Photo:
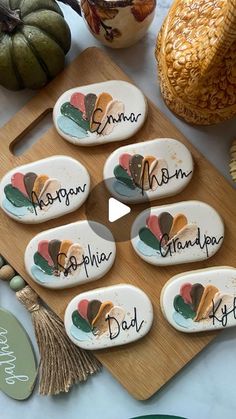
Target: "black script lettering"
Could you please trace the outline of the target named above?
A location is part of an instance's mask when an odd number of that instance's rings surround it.
[[[100,130],[101,125],[101,121],[97,121],[96,118],[97,113],[101,113],[104,111],[100,108],[95,108],[97,109],[93,112],[92,119],[92,124],[90,125],[94,125],[94,124],[98,127],[95,129],[93,129],[93,132],[97,132],[97,134],[101,135],[103,131],[107,125],[108,121],[107,120],[102,130]]]
[[[116,318],[108,314],[105,320],[106,321],[108,321],[109,332],[109,336],[110,340],[112,340],[119,336],[120,332],[120,325]],[[112,330],[111,325],[111,323],[113,326],[115,321],[115,326],[117,327],[117,331],[115,332]],[[112,324],[111,321],[112,319]]]
[[[116,118],[112,115],[107,116],[107,121],[110,125],[111,123],[115,124],[117,123],[126,122],[137,123],[138,120],[141,115],[141,113],[140,113],[136,115],[134,113],[130,113],[130,115],[129,116],[125,115],[123,112],[117,115],[119,116]]]
[[[160,253],[162,257],[172,256],[179,251],[198,246],[201,250],[205,250],[208,258],[209,256],[209,246],[212,245],[212,246],[217,245],[223,240],[223,236],[220,236],[218,239],[214,236],[209,236],[205,234],[201,237],[200,227],[198,229],[197,236],[193,241],[187,240],[183,242],[177,237],[171,240],[167,233],[163,235],[160,241]]]
[[[192,171],[186,172],[181,169],[176,169],[174,173],[170,174],[168,169],[166,168],[162,168],[161,171],[161,177],[159,180],[154,174],[153,176],[150,172],[150,165],[148,161],[145,161],[141,179],[141,183],[142,195],[143,193],[144,195],[146,187],[144,190],[144,182],[146,186],[146,181],[148,178],[148,189],[151,189],[156,185],[160,187],[164,185],[168,184],[171,179],[178,179],[176,180],[187,178],[192,174]]]
[[[228,318],[230,314],[233,314],[235,321],[236,319],[236,296],[233,300],[233,308],[229,310],[228,309],[226,305],[226,304],[222,305],[222,300],[221,298],[218,303],[217,302],[216,306],[214,300],[212,300],[212,314],[209,315],[209,318],[213,320],[213,325],[215,325],[217,321],[219,323],[224,327],[226,327],[228,323]],[[221,318],[216,316],[216,314],[219,309],[220,307],[222,315]]]
[[[104,111],[100,108],[97,108],[94,112],[92,118],[92,124],[95,124],[96,128],[93,132],[97,132],[97,134],[101,135],[104,131],[108,124],[117,124],[122,122],[126,122],[137,123],[141,115],[141,113],[135,115],[132,111],[129,115],[125,115],[123,112],[119,113],[117,117],[115,117],[112,115],[107,115],[105,124],[102,122],[97,120],[97,114],[99,114]]]
[[[62,188],[56,191],[54,196],[53,197],[51,193],[46,193],[46,200],[39,199],[38,195],[33,191],[32,190],[31,197],[31,202],[33,206],[36,217],[38,214],[38,210],[43,210],[44,208],[54,204],[54,202],[58,202],[61,203],[63,198],[64,200],[65,198],[65,204],[66,206],[70,206],[70,199],[72,196],[76,196],[80,194],[80,193],[84,193],[87,185],[86,182],[83,186],[79,186],[75,188],[76,189],[71,188],[68,190],[64,188]]]
[[[71,272],[72,271],[76,271],[78,268],[83,267],[87,278],[89,278],[88,266],[89,267],[93,267],[94,266],[99,269],[100,265],[104,263],[108,262],[113,252],[109,252],[109,254],[105,254],[103,251],[100,255],[99,252],[93,253],[91,249],[90,245],[88,245],[88,255],[82,255],[82,259],[81,262],[78,262],[75,256],[71,256],[68,260],[67,265],[67,267],[63,266],[59,263],[59,259],[61,255],[65,255],[61,253],[60,252],[57,256],[57,264],[60,269],[63,273],[66,278]]]
[[[109,331],[109,336],[111,340],[112,340],[118,337],[121,331],[121,330],[126,331],[132,328],[136,328],[135,329],[138,334],[144,324],[144,320],[142,320],[139,324],[137,316],[137,309],[138,308],[134,307],[134,314],[131,320],[128,325],[128,322],[124,320],[120,323],[118,321],[115,317],[107,315],[105,321],[108,321]],[[115,327],[115,330],[112,329]]]
[[[162,257],[165,257],[169,255],[172,256],[171,246],[166,246],[166,244],[169,240],[169,238],[168,234],[163,234],[165,235],[162,235],[160,242],[160,252]]]

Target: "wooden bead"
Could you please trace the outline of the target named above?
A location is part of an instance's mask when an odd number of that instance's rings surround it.
[[[26,285],[26,283],[22,277],[18,275],[15,275],[10,281],[9,285],[12,290],[16,292],[17,292],[23,289]]]
[[[15,272],[13,268],[9,265],[5,265],[1,267],[0,272],[0,280],[6,281],[10,281],[15,275]]]

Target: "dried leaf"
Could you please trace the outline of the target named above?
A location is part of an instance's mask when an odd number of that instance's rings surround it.
[[[97,6],[96,8],[96,12],[100,19],[104,21],[106,20],[110,20],[115,18],[119,11],[116,9],[108,9],[102,8],[104,7]]]
[[[113,29],[112,30],[113,36],[114,38],[118,38],[118,37],[122,36],[122,34],[119,29],[115,28]]]
[[[151,14],[154,10],[156,5],[156,0],[134,0],[133,6],[131,9],[131,11],[137,21],[140,22],[144,21],[147,16]]]
[[[85,18],[92,32],[96,33],[94,34],[99,34],[100,30],[100,19],[96,11],[96,7],[93,6],[89,4],[88,0],[81,0],[81,8],[83,12]]]

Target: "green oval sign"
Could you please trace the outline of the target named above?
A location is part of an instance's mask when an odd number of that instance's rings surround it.
[[[25,330],[16,318],[8,311],[1,308],[0,311],[0,390],[10,397],[17,400],[23,400],[28,398],[32,393],[37,375],[37,368],[35,356],[31,342]]]
[[[147,416],[141,416],[133,418],[130,419],[187,419],[182,417],[177,416],[163,415],[149,415]]]

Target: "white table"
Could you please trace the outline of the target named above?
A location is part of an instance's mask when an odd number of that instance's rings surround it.
[[[0,392],[0,419],[13,419],[17,418],[32,419],[53,418],[62,419],[66,417],[72,419],[126,419],[136,416],[156,413],[181,415],[189,419],[220,419],[224,418],[235,419],[236,415],[235,380],[236,373],[235,330],[228,330],[224,332],[170,382],[149,400],[145,402],[135,401],[105,369],[102,373],[88,380],[86,384],[75,386],[70,393],[54,397],[41,397],[35,392],[29,400],[24,402],[17,402],[8,398]],[[177,119],[165,106],[158,90],[156,66],[154,55],[154,51],[156,35],[171,2],[170,0],[163,0],[159,2],[156,18],[148,34],[141,42],[127,50],[107,50],[113,59],[133,78],[136,83],[144,92],[174,123],[199,150],[211,161],[226,178],[230,181],[228,169],[229,151],[229,145],[236,136],[235,127],[235,120],[216,126],[204,128],[194,128]],[[87,47],[98,44],[90,34],[79,17],[67,7],[63,6],[63,10],[72,30],[73,44],[67,59],[71,60]],[[28,91],[16,92],[9,92],[0,88],[0,127],[35,94]],[[14,294],[6,283],[0,283],[0,305],[12,311],[25,326],[36,347],[30,316],[16,299]]]

